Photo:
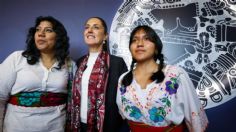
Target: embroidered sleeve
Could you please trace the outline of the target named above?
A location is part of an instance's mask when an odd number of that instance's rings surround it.
[[[208,121],[206,114],[203,108],[197,95],[196,91],[192,82],[188,75],[184,70],[180,68],[180,74],[181,84],[180,84],[182,88],[180,90],[178,95],[179,95],[183,102],[184,108],[184,112],[185,122],[190,132],[201,132],[205,131],[206,127],[207,127]]]

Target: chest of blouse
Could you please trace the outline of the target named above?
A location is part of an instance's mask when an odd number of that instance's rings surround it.
[[[15,94],[21,91],[42,91],[61,92],[67,92],[66,88],[67,84],[68,74],[68,70],[64,67],[63,66],[61,70],[56,69],[57,63],[56,63],[51,67],[53,68],[48,69],[44,67],[41,61],[33,65],[31,65],[27,64],[26,60],[23,58],[17,64],[15,71],[15,82],[12,88],[11,93],[11,94]]]
[[[176,94],[180,84],[180,73],[176,74],[167,70],[165,74],[165,78],[163,82],[158,84],[154,81],[151,83],[147,85],[146,89],[141,89],[140,85],[134,79],[132,82],[128,87],[120,87],[120,91],[122,104],[123,109],[127,116],[136,121],[142,121],[144,120],[150,124],[164,123],[163,122],[167,116],[171,114],[173,105],[177,105],[174,103],[176,99]]]

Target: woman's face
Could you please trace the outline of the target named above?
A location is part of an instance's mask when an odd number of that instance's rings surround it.
[[[107,39],[107,34],[106,34],[103,26],[101,21],[99,19],[95,18],[91,18],[86,22],[84,32],[84,40],[86,44],[90,47],[94,47],[95,45],[95,47],[102,46],[103,41]]]
[[[53,52],[54,50],[54,46],[56,42],[56,33],[54,32],[52,24],[48,21],[41,21],[39,25],[36,27],[36,31],[34,36],[35,40],[35,42],[37,49],[41,52]]]
[[[137,62],[141,62],[149,60],[152,60],[154,58],[155,50],[155,44],[148,39],[149,38],[146,33],[143,29],[141,29],[137,31],[134,35],[133,39],[131,41],[130,49],[132,56]]]

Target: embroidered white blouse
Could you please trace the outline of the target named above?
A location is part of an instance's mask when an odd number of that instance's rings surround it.
[[[45,91],[57,93],[67,93],[67,88],[66,90],[68,75],[68,70],[67,65],[62,66],[61,70],[56,69],[58,62],[57,62],[49,69],[43,66],[41,60],[37,63],[33,65],[28,65],[26,58],[21,55],[23,51],[16,51],[6,58],[4,62],[0,66],[0,101],[7,101],[9,98],[9,96],[24,91],[24,92],[37,91]],[[4,122],[3,131],[12,132],[28,132],[26,131],[43,132],[47,131],[54,132],[63,132],[64,130],[66,112],[65,109],[65,105],[56,106],[50,107],[24,107],[8,104],[7,103],[7,107]],[[76,67],[75,63],[72,62],[73,73],[75,73]]]
[[[120,84],[123,78],[128,72],[125,73],[120,77],[119,82],[117,94],[117,102],[119,109],[120,113],[123,118],[137,122],[142,122],[149,125],[154,126],[167,126],[173,123],[176,125],[181,124],[184,120],[190,132],[201,132],[205,130],[208,124],[208,120],[204,110],[199,100],[194,87],[188,75],[182,68],[174,66],[167,65],[164,71],[165,77],[164,81],[161,83],[156,83],[154,81],[146,86],[146,89],[141,89],[140,85],[139,85],[134,78],[132,82],[129,86],[125,87]]]

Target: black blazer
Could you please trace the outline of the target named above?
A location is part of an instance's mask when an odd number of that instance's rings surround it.
[[[127,71],[127,67],[124,61],[121,57],[113,56],[115,55],[110,55],[110,61],[109,74],[107,87],[106,91],[105,108],[105,114],[104,121],[103,132],[111,132],[111,131],[115,132],[128,131],[128,126],[126,121],[124,121],[119,113],[117,104],[116,103],[117,88],[118,84],[118,80],[122,73],[126,72]],[[79,59],[78,59],[76,63],[78,67],[79,65],[84,58],[86,56],[84,56]]]

